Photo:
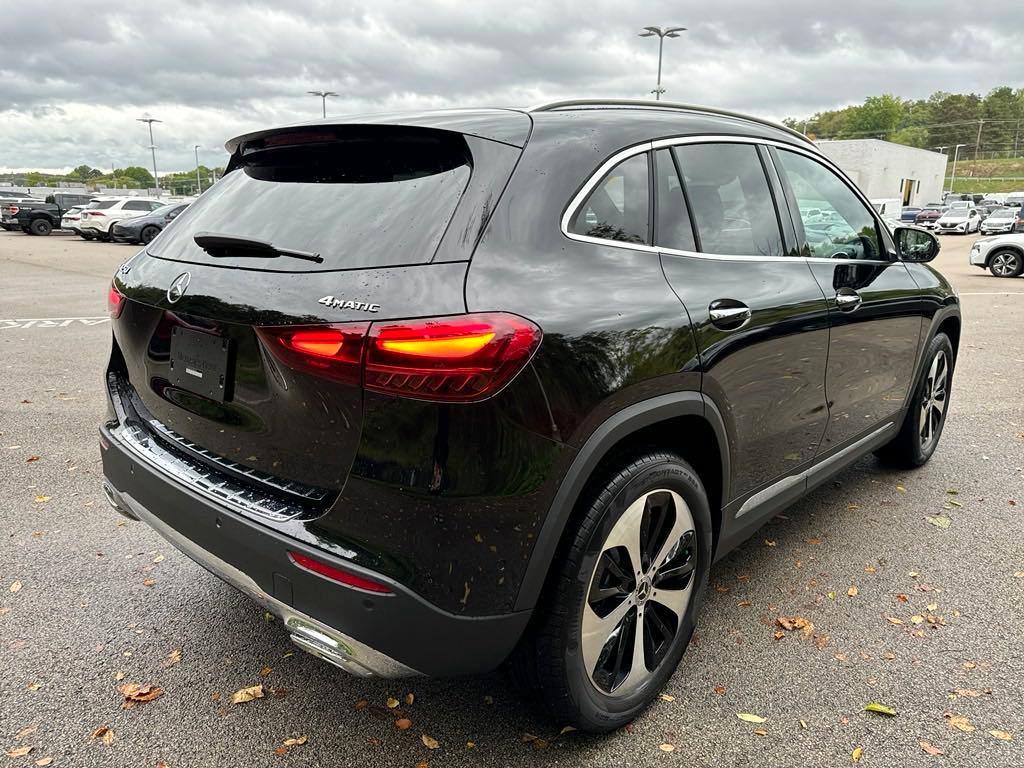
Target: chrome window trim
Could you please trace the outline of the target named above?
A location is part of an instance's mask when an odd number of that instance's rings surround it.
[[[709,143],[732,143],[771,146],[796,152],[817,161],[838,175],[841,179],[874,216],[877,227],[879,222],[869,201],[839,168],[822,154],[789,143],[771,139],[740,136],[705,134],[701,135],[653,140],[636,144],[616,152],[597,168],[570,201],[564,210],[560,220],[560,232],[569,239],[581,242],[650,253],[660,253],[684,257],[726,261],[791,262],[799,259],[806,263],[857,264],[891,264],[896,262],[891,260],[835,259],[819,257],[785,256],[763,256],[716,254],[659,247],[598,238],[571,232],[569,227],[573,218],[594,189],[614,167],[626,159],[645,152],[674,146]]]

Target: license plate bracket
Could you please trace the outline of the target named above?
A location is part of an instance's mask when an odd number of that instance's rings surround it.
[[[232,352],[231,340],[200,331],[174,326],[171,333],[169,382],[173,385],[218,402],[224,402],[230,399],[232,382],[230,377]]]

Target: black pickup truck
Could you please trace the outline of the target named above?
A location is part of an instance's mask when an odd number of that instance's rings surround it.
[[[44,236],[50,234],[53,229],[60,228],[62,217],[67,210],[77,205],[87,205],[94,195],[77,193],[61,193],[48,196],[44,202],[24,202],[4,204],[0,211],[0,220],[5,228],[14,228],[9,225],[17,225],[24,233]]]

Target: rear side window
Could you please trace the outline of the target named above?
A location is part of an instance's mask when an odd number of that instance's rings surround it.
[[[703,252],[726,255],[769,256],[783,255],[783,243],[777,214],[764,169],[754,146],[746,144],[696,144],[674,148],[684,183]]]
[[[300,271],[376,267],[430,262],[471,176],[471,154],[462,135],[440,130],[352,126],[333,129],[324,134],[272,134],[254,147],[244,147],[240,163],[176,218],[176,224],[148,248],[151,254],[173,259],[233,264],[285,271]],[[317,265],[279,258],[271,262],[241,255],[213,260],[193,242],[193,236],[201,231],[269,242],[278,248],[321,254],[324,263]]]
[[[153,209],[151,203],[148,201],[128,201],[123,205],[123,210],[150,211]]]
[[[661,247],[678,250],[695,251],[696,247],[690,218],[683,191],[670,150],[662,149],[655,152],[655,169],[657,210],[656,225],[656,244]]]
[[[114,200],[105,200],[103,201],[95,201],[90,203],[86,208],[90,210],[102,210],[111,208],[120,201]]]
[[[569,228],[569,232],[590,237],[641,244],[649,243],[649,192],[648,155],[644,153],[626,159],[613,168],[601,181],[576,213]]]

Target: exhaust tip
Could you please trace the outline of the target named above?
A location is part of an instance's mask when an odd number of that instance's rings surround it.
[[[110,506],[120,514],[130,520],[137,521],[139,518],[132,514],[122,500],[118,493],[109,482],[103,482],[102,487],[103,493]]]

